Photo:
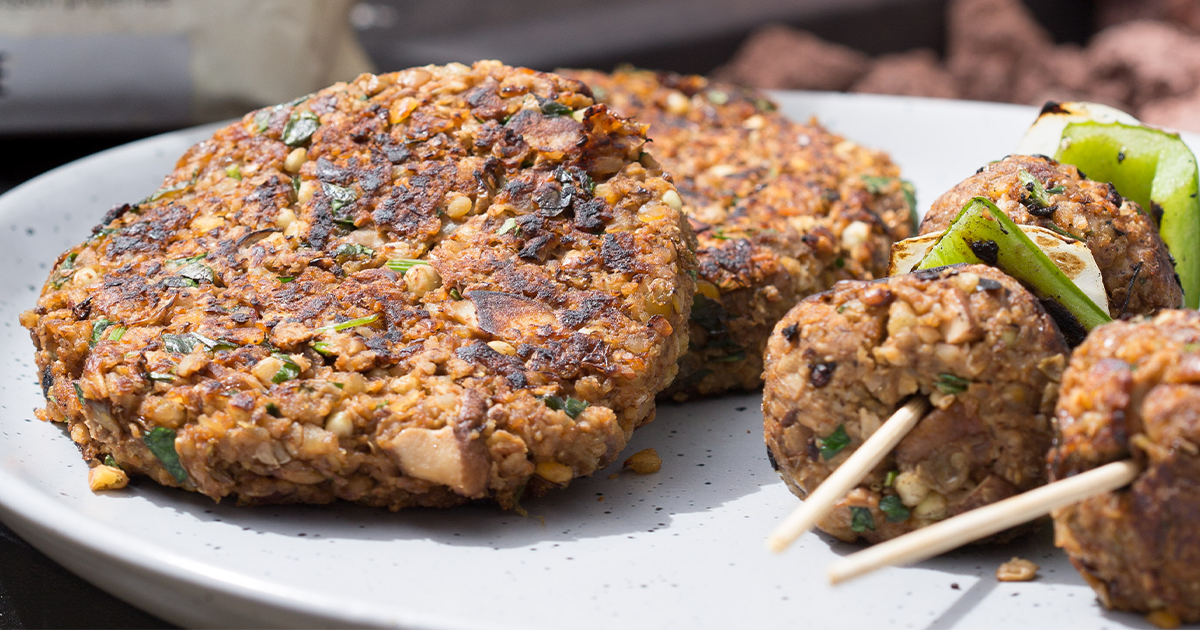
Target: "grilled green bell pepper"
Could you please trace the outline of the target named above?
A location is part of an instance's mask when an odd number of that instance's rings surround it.
[[[1197,195],[1200,184],[1195,156],[1178,135],[1151,128],[1118,123],[1074,122],[1065,126],[1055,159],[1076,166],[1092,180],[1112,183],[1121,195],[1138,203],[1158,221],[1161,235],[1175,261],[1187,308],[1200,308],[1200,199]]]
[[[1089,330],[1112,319],[1084,293],[1033,243],[1028,236],[989,199],[975,196],[963,209],[938,241],[915,267],[919,270],[963,263],[988,265],[997,267],[1029,288],[1043,303],[1059,325],[1065,337],[1073,344],[1080,342]]]

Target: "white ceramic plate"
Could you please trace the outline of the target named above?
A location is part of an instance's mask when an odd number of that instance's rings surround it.
[[[486,507],[392,513],[349,506],[240,508],[144,482],[119,492],[95,495],[87,489],[85,464],[62,428],[33,419],[32,409],[41,403],[28,335],[16,322],[19,311],[30,308],[57,254],[85,237],[107,208],[153,192],[182,151],[211,132],[212,127],[173,133],[113,149],[53,171],[0,197],[0,393],[0,518],[28,541],[90,582],[164,619],[188,626],[276,627],[369,625],[420,628],[690,628],[775,627],[970,628],[1147,626],[1139,616],[1105,613],[1045,531],[1005,547],[965,549],[912,568],[890,569],[835,589],[825,584],[825,565],[855,548],[811,533],[780,557],[766,551],[762,539],[797,502],[766,463],[758,394],[662,406],[656,422],[636,434],[628,452],[655,446],[665,462],[660,473],[644,476],[607,470],[528,506],[528,518]],[[784,111],[801,121],[815,114],[826,126],[860,142],[887,150],[915,183],[923,206],[984,163],[1010,152],[1036,114],[1032,108],[908,98],[792,93],[779,95]],[[995,567],[1015,554],[1040,563],[1042,575],[1033,583],[997,583]]]

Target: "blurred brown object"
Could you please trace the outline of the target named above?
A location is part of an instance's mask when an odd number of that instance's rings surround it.
[[[1017,92],[1018,83],[1032,73],[1040,83],[1046,81],[1046,71],[1041,61],[1053,47],[1053,42],[1048,32],[1038,24],[1028,9],[1018,0],[955,0],[948,7],[948,25],[947,64],[965,98],[979,100],[1012,101]]]
[[[768,89],[846,90],[867,71],[870,61],[867,55],[848,47],[824,41],[812,34],[780,25],[772,25],[760,29],[746,42],[731,61],[714,72],[714,76],[721,80]]]
[[[1088,55],[1095,83],[1111,88],[1111,94],[1134,109],[1156,100],[1178,97],[1191,93],[1200,83],[1200,37],[1171,24],[1155,21],[1139,20],[1110,27],[1097,35],[1088,47]]]
[[[1040,106],[1047,101],[1095,101],[1122,109],[1155,125],[1200,131],[1200,0],[1099,0],[1099,19],[1108,26],[1085,47],[1074,44],[1057,44],[1021,0],[950,0],[947,6],[947,59],[941,63],[933,51],[921,49],[869,59],[858,52],[785,27],[773,26],[751,35],[731,63],[717,71],[723,79],[761,88],[848,89],[856,92],[996,101]]]
[[[1200,33],[1200,0],[1096,0],[1095,11],[1096,29],[1101,30],[1122,23],[1137,20],[1158,20],[1172,22],[1189,30]]]
[[[1200,89],[1188,96],[1161,100],[1150,103],[1139,112],[1141,120],[1149,124],[1170,128],[1200,131]]]
[[[928,49],[916,49],[909,52],[880,56],[871,66],[869,71],[850,88],[853,92],[946,98],[960,98],[960,93],[954,78],[942,65],[935,52]]]

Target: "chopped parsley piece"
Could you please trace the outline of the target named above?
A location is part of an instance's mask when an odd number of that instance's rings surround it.
[[[319,332],[336,331],[340,331],[372,323],[379,319],[379,314],[374,314],[369,316],[349,320],[339,323],[327,325],[316,329]]]
[[[1064,190],[1062,186],[1057,186],[1049,190],[1047,190],[1042,182],[1026,170],[1022,169],[1018,171],[1018,176],[1024,188],[1029,194],[1030,200],[1040,208],[1049,208],[1052,204],[1047,195],[1060,193]]]
[[[214,340],[198,333],[193,332],[184,334],[165,334],[161,336],[165,349],[169,352],[183,354],[187,354],[193,351],[197,343],[209,351],[214,351],[225,349],[236,349],[237,345],[227,341],[219,340]]]
[[[203,253],[193,256],[169,260],[167,264],[175,267],[188,265],[197,262],[206,258],[207,253]]]
[[[335,258],[352,258],[360,256],[364,256],[370,258],[374,256],[376,250],[356,243],[344,243],[337,248],[334,253]]]
[[[827,437],[823,438],[817,438],[816,443],[824,460],[830,460],[850,444],[850,439],[845,430],[844,425],[839,425],[836,430]]]
[[[852,515],[851,526],[852,532],[861,533],[868,529],[874,531],[876,528],[873,517],[869,508],[853,506],[850,508]]]
[[[558,396],[553,395],[549,395],[542,398],[545,405],[554,410],[564,411],[567,415],[573,419],[578,417],[582,412],[590,406],[588,402],[569,397],[564,399]]]
[[[430,265],[430,263],[422,260],[414,259],[391,259],[387,261],[386,265],[389,269],[402,275],[415,266],[420,265]]]
[[[192,262],[182,267],[176,272],[178,276],[189,279],[195,282],[197,287],[201,281],[213,283],[215,274],[212,268],[199,262]]]
[[[333,356],[336,354],[332,349],[331,343],[321,341],[309,344],[311,348],[318,353],[324,356]]]
[[[870,194],[879,194],[885,191],[896,179],[891,177],[881,177],[877,176],[863,175],[861,178]]]
[[[281,417],[281,412],[278,406],[274,403],[268,403],[265,407],[266,411],[271,415],[275,417]]]
[[[886,515],[888,522],[901,522],[906,520],[911,516],[911,512],[898,495],[889,495],[882,498],[879,504],[879,509]]]
[[[255,127],[257,133],[264,133],[268,128],[273,109],[264,109],[255,113],[253,120]]]
[[[344,383],[334,381],[330,381],[332,385],[339,389],[344,389],[345,386]]]
[[[294,281],[294,277],[286,276],[281,276],[277,277],[277,279],[280,283],[285,284]]]
[[[502,225],[498,232],[499,235],[503,235],[517,228],[517,224],[515,218],[508,218]],[[519,229],[517,233],[519,234]]]
[[[899,474],[897,470],[893,470],[888,472],[885,478],[884,487],[892,487],[895,481]]]
[[[457,288],[451,288],[449,291],[449,295],[455,300],[461,300],[463,299],[460,293]]]
[[[967,391],[972,381],[953,374],[943,373],[938,375],[938,381],[934,384],[938,390],[945,394],[959,394]]]
[[[74,252],[68,254],[64,260],[59,267],[59,271],[65,271],[70,270],[74,268],[74,263],[78,256],[78,253]]]
[[[199,287],[199,282],[190,278],[179,276],[171,276],[162,281],[163,286],[178,288],[184,287],[191,288]]]
[[[322,183],[322,188],[325,193],[331,200],[331,212],[338,213],[344,207],[352,203],[358,199],[358,194],[353,188],[340,186],[328,183]]]
[[[302,370],[289,356],[279,353],[271,355],[282,362],[281,366],[272,378],[272,383],[279,384],[297,378]]]
[[[725,323],[729,319],[729,315],[720,302],[709,298],[697,292],[694,296],[690,320],[698,324],[711,336],[719,336],[727,333],[728,329]]]
[[[76,381],[73,384],[80,406],[84,404],[84,398],[81,386]]]
[[[573,113],[573,109],[554,100],[548,99],[543,99],[539,98],[540,104],[540,109],[542,113],[551,116],[568,116]]]
[[[288,146],[295,147],[303,144],[309,141],[311,137],[319,127],[320,123],[316,115],[310,111],[294,113],[290,116],[282,132],[281,140]]]
[[[116,461],[110,453],[109,455],[105,455],[103,462],[104,465],[115,468],[120,468]]]
[[[105,317],[102,317],[92,324],[92,333],[89,346],[94,347],[103,337],[104,333],[108,328],[116,323]]]
[[[240,170],[240,166],[236,164],[226,167],[225,172],[227,176],[234,179],[241,182],[243,178]]]
[[[145,199],[141,201],[138,205],[145,203],[156,201],[165,197],[172,196],[189,188],[194,182],[194,180],[186,182],[182,182],[169,186],[161,188]]]
[[[180,463],[174,444],[176,436],[176,431],[163,427],[156,427],[143,436],[143,440],[149,449],[160,461],[169,473],[179,482],[185,481],[188,476],[186,471]]]

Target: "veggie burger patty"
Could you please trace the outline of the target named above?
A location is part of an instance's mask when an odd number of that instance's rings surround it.
[[[160,190],[140,203],[113,208],[91,238],[60,257],[34,309],[21,315],[37,347],[37,363],[47,402],[39,417],[66,422],[84,456],[218,499],[231,496],[243,503],[352,501],[395,509],[411,505],[448,506],[486,497],[512,507],[526,490],[538,493],[611,462],[638,426],[654,418],[654,396],[673,379],[686,344],[696,262],[676,191],[644,150],[646,126],[616,116],[577,81],[489,61],[363,76],[293,102],[251,113],[188,150]]]
[[[829,288],[839,280],[884,277],[892,243],[916,233],[911,187],[899,179],[899,169],[884,153],[870,150],[826,131],[817,124],[801,125],[788,120],[761,92],[709,81],[703,77],[625,69],[610,74],[573,70],[563,72],[590,85],[597,100],[610,104],[620,114],[648,124],[654,156],[673,177],[698,238],[699,286],[692,313],[689,350],[681,362],[680,375],[667,394],[679,399],[740,389],[756,389],[762,385],[763,353],[774,325],[798,300]]]

